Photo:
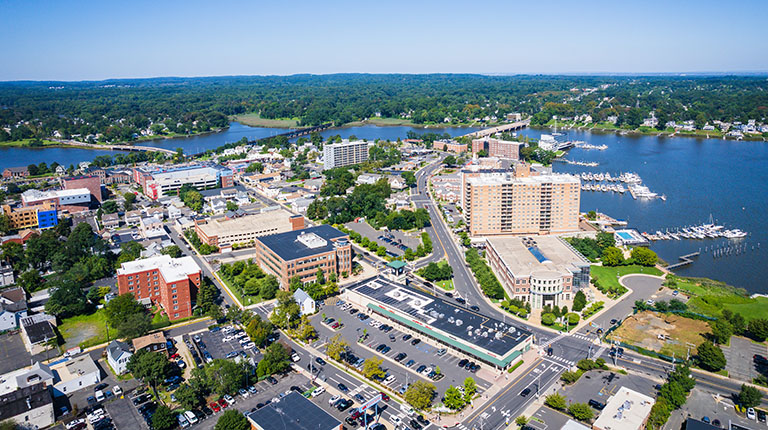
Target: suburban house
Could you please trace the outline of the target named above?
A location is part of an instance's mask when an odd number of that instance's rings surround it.
[[[21,319],[27,316],[27,303],[25,291],[21,287],[16,287],[0,291],[0,332],[18,329],[20,324]]]
[[[125,220],[126,224],[131,225],[138,225],[142,219],[142,215],[140,210],[132,210],[134,211],[129,211],[125,213]]]
[[[160,352],[167,355],[167,345],[165,335],[161,332],[156,332],[139,338],[133,339],[133,343],[134,351],[137,352],[142,349],[153,352]]]
[[[67,395],[82,389],[87,388],[100,382],[101,378],[100,371],[89,354],[83,354],[73,359],[62,362],[51,367],[56,379],[53,387],[55,396]]]
[[[114,340],[107,347],[107,360],[109,365],[115,373],[119,375],[127,372],[127,364],[130,358],[133,354],[130,349],[130,346],[120,341]]]
[[[314,300],[305,292],[299,288],[294,292],[293,296],[296,302],[300,307],[300,311],[301,315],[310,315],[316,313],[316,304]]]
[[[119,215],[115,213],[113,214],[103,214],[102,217],[102,224],[104,228],[114,228],[119,227],[120,222]]]
[[[29,176],[29,172],[27,167],[9,167],[4,169],[2,174],[4,178],[9,178],[24,177]]]

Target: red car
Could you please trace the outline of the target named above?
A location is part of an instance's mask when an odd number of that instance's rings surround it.
[[[181,358],[179,354],[177,353],[174,354],[169,357],[172,359],[177,359]]]
[[[219,400],[218,403],[220,405],[221,409],[225,409],[229,407],[229,405],[223,398]]]
[[[390,397],[386,394],[384,392],[380,392],[381,396],[382,396],[382,400],[386,402],[390,401]]]
[[[218,403],[217,402],[213,402],[209,405],[212,410],[216,413],[220,412],[221,409]]]

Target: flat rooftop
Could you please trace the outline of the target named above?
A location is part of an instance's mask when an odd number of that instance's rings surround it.
[[[256,231],[262,231],[276,229],[276,233],[280,233],[292,230],[291,229],[290,217],[294,215],[281,207],[280,209],[250,214],[231,219],[225,218],[214,218],[208,219],[206,223],[198,226],[208,237],[215,236],[219,237],[246,234]]]
[[[617,429],[628,430],[638,430],[644,427],[645,420],[649,415],[652,407],[655,402],[653,398],[622,386],[614,395],[610,397],[600,415],[593,425],[593,429],[604,430],[613,430]]]
[[[288,395],[257,410],[246,415],[249,420],[263,430],[327,430],[340,428],[341,422],[300,394],[291,391]]]
[[[51,368],[58,376],[60,382],[66,382],[83,376],[88,374],[99,373],[99,370],[94,361],[89,354],[84,354],[74,359],[52,366]]]
[[[90,190],[86,188],[78,188],[74,189],[42,191],[34,189],[27,190],[22,194],[24,201],[36,201],[62,197],[84,195],[90,195]]]
[[[147,258],[124,263],[117,270],[117,275],[127,275],[154,269],[159,270],[166,282],[174,282],[187,279],[188,275],[199,273],[201,270],[192,257],[188,256],[174,259],[167,255],[161,255],[153,257]]]
[[[486,239],[488,245],[492,247],[502,260],[507,268],[517,277],[527,277],[534,273],[551,272],[561,275],[566,275],[580,271],[582,267],[590,265],[588,260],[557,236],[517,236],[513,237],[490,237]]]
[[[506,171],[505,172],[489,173],[481,173],[479,176],[467,178],[467,183],[474,185],[487,185],[510,184],[520,184],[537,185],[547,183],[570,184],[581,184],[580,179],[572,175],[566,174],[543,174],[520,177],[515,177],[512,172]]]
[[[329,225],[322,224],[317,226],[308,228],[260,237],[258,240],[285,261],[289,261],[314,255],[329,252],[334,250],[334,240],[348,235]]]
[[[503,358],[533,334],[529,331],[513,322],[504,322],[491,318],[460,305],[454,301],[446,300],[401,284],[396,283],[382,277],[377,277],[362,281],[346,288],[371,300],[381,309],[399,314],[399,321],[417,330],[434,336],[434,330],[459,339],[464,343],[456,342],[446,336],[440,337],[443,341],[476,356],[480,356],[501,366],[507,365],[502,360],[467,346],[473,346]]]

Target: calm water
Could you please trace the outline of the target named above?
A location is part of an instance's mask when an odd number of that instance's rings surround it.
[[[754,292],[768,293],[768,233],[768,142],[740,142],[716,139],[637,137],[569,131],[565,137],[597,145],[606,144],[609,148],[603,151],[578,149],[571,149],[566,158],[576,161],[598,161],[599,167],[584,167],[555,163],[554,171],[577,173],[584,171],[618,173],[628,171],[638,173],[651,191],[667,195],[667,201],[655,200],[634,200],[629,193],[621,194],[583,191],[581,199],[581,211],[596,210],[629,222],[629,226],[639,230],[651,232],[707,222],[711,214],[718,223],[730,228],[739,228],[751,234],[741,241],[730,241],[723,239],[660,241],[653,243],[652,248],[669,263],[677,262],[678,256],[701,250],[702,254],[692,265],[676,270],[681,275],[711,277]],[[746,251],[740,255],[712,258],[711,246],[731,246],[735,244],[746,245]],[[547,131],[529,129],[522,133],[536,138]]]

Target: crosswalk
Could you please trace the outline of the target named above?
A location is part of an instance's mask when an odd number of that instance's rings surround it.
[[[572,366],[576,363],[574,361],[568,360],[562,357],[556,356],[550,356],[546,358],[551,361],[555,361],[564,364],[568,366]]]
[[[587,341],[593,341],[595,337],[591,337],[576,333],[572,334],[569,336],[571,337]]]

